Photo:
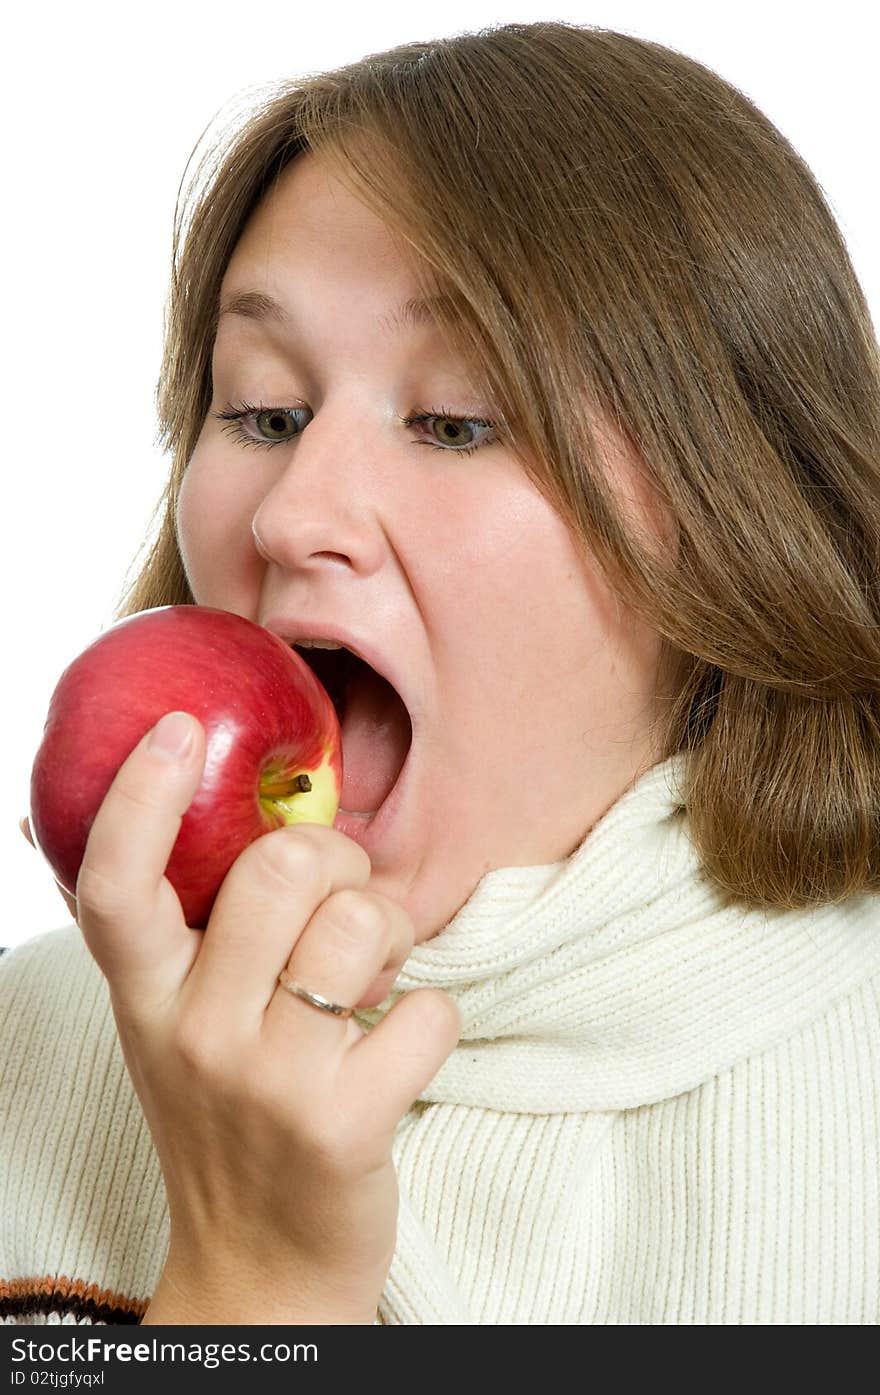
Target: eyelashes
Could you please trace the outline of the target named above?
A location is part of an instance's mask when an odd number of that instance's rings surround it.
[[[268,418],[269,429],[284,430],[286,420],[306,412],[307,408],[291,408],[242,402],[227,404],[224,410],[212,413],[215,418],[225,423],[223,430],[235,441],[245,446],[268,448],[294,440],[301,432],[280,436],[253,435],[245,429],[246,424],[254,423],[259,432],[266,428],[259,426],[259,418]],[[410,429],[436,421],[453,424],[454,428],[476,428],[490,433],[497,430],[496,423],[479,417],[459,416],[442,407],[416,410],[408,416],[397,418],[401,425]],[[422,440],[414,443],[450,454],[468,455],[484,446],[495,444],[498,437],[458,444],[448,438],[446,446],[430,440]]]

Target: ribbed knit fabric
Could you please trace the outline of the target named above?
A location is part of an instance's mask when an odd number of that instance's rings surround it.
[[[728,904],[704,878],[687,832],[684,756],[654,766],[620,797],[571,856],[551,865],[490,871],[442,933],[414,949],[387,1003],[357,1015],[369,1027],[409,988],[437,985],[456,997],[463,1019],[462,1040],[397,1129],[393,1148],[401,1190],[397,1247],[378,1312],[386,1324],[877,1324],[880,1308],[880,899],[866,896],[810,911],[748,913]],[[106,986],[74,925],[21,945],[0,961],[0,1306],[11,1322],[139,1321],[162,1270],[168,1235],[164,1189],[152,1142],[121,1057]]]

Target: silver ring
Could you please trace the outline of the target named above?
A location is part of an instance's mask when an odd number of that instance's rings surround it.
[[[316,1007],[341,1018],[350,1018],[355,1010],[351,1007],[344,1007],[310,991],[294,980],[293,980],[285,968],[278,977],[278,983],[289,992]]]

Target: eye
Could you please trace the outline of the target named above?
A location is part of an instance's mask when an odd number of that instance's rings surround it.
[[[298,414],[306,412],[304,408],[291,408],[255,406],[247,403],[230,404],[223,411],[213,413],[215,418],[227,423],[223,428],[233,439],[245,445],[268,447],[291,440],[300,433],[284,434]],[[254,420],[259,436],[254,436],[245,430],[243,423]]]
[[[297,416],[309,410],[243,403],[229,404],[223,411],[212,413],[215,419],[225,422],[224,431],[243,445],[268,448],[290,441],[300,434],[302,429],[294,430]],[[433,409],[420,409],[397,420],[408,429],[433,423],[428,429],[434,439],[415,442],[451,454],[470,454],[483,446],[495,444],[498,437],[480,437],[479,433],[490,433],[497,430],[496,423],[479,417],[461,416],[442,407]],[[244,428],[252,423],[256,435]]]
[[[496,444],[497,437],[490,439],[474,439],[474,430],[491,432],[497,429],[495,423],[479,417],[468,417],[458,416],[441,407],[437,409],[421,409],[410,415],[399,419],[403,425],[410,427],[432,423],[428,429],[433,436],[433,440],[416,442],[448,453],[469,454],[485,445]],[[462,431],[469,433],[467,440],[461,441]],[[445,443],[438,445],[438,438]]]

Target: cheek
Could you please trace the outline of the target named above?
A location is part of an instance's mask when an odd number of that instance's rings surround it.
[[[240,480],[225,472],[209,468],[208,461],[197,449],[193,454],[182,482],[177,504],[176,519],[179,546],[190,587],[197,601],[202,604],[222,603],[220,591],[234,581],[240,582],[258,571],[260,560],[253,544],[251,523],[259,502],[258,493],[252,500]]]
[[[210,560],[214,550],[214,534],[218,525],[218,516],[212,506],[210,478],[206,471],[200,469],[195,455],[185,473],[178,498],[176,520],[179,546],[191,588],[197,596],[202,589],[203,573],[206,561]]]

